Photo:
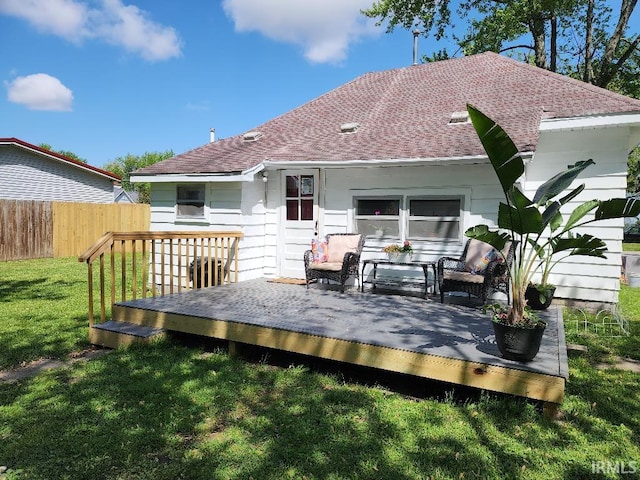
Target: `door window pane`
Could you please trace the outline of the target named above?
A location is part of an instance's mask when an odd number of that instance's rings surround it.
[[[313,220],[313,208],[314,204],[313,199],[302,199],[301,202],[301,220]]]
[[[301,178],[301,197],[314,197],[314,176],[307,176],[303,175]]]
[[[299,197],[299,176],[286,176],[286,197]]]
[[[287,200],[286,203],[286,216],[287,220],[298,220],[298,200]]]

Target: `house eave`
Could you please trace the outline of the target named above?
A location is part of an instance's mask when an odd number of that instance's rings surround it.
[[[26,142],[13,137],[11,138],[0,138],[0,145],[12,146],[49,159],[53,161],[77,168],[84,171],[107,179],[113,182],[121,182],[121,177],[113,173],[74,159]]]
[[[318,168],[369,168],[395,166],[399,167],[404,166],[437,165],[452,165],[483,164],[489,162],[486,155],[475,155],[471,156],[442,157],[434,158],[414,158],[392,159],[344,160],[335,161],[315,160],[293,161],[269,159],[263,161],[262,163],[266,168],[273,169]],[[522,155],[528,155],[527,152]]]
[[[599,115],[565,118],[554,118],[542,119],[539,128],[541,132],[551,132],[562,131],[581,130],[623,126],[630,127],[640,127],[640,112],[630,112],[628,113],[623,113]]]
[[[139,174],[130,176],[131,183],[217,183],[240,182],[252,181],[254,174],[249,174],[245,172],[230,172],[228,173],[214,173],[192,174],[187,173],[183,174],[179,173],[161,174]]]
[[[152,183],[213,183],[236,182],[251,182],[255,181],[257,174],[264,170],[315,169],[398,167],[429,165],[445,165],[449,166],[458,165],[488,164],[489,160],[486,155],[473,155],[441,158],[379,159],[337,161],[315,160],[296,161],[267,159],[255,166],[242,172],[204,173],[132,174],[129,180],[133,183],[143,182]],[[534,152],[523,152],[521,155],[526,163],[532,158]]]

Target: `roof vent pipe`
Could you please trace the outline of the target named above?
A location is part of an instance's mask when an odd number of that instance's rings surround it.
[[[421,32],[417,29],[416,28],[413,32],[414,39],[413,46],[413,65],[417,65],[418,63],[418,38]]]
[[[215,128],[210,128],[210,143],[216,142],[215,141]]]

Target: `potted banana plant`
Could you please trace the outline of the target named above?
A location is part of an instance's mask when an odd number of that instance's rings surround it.
[[[573,233],[575,229],[596,221],[632,216],[640,214],[640,199],[615,198],[608,200],[588,200],[577,206],[566,219],[560,211],[561,207],[577,197],[585,188],[584,184],[565,192],[582,171],[595,163],[592,159],[577,162],[540,185],[531,200],[520,188],[518,181],[524,172],[524,163],[513,141],[500,126],[473,106],[467,105],[470,118],[501,185],[505,201],[499,204],[497,228],[491,228],[486,225],[478,225],[467,230],[464,235],[489,243],[500,253],[507,242],[516,242],[515,258],[509,267],[511,295],[511,306],[495,304],[487,307],[493,311],[494,328],[499,349],[505,357],[521,361],[530,361],[537,355],[545,325],[527,303],[526,292],[537,271],[542,270],[542,284],[548,284],[548,276],[559,260],[568,256],[581,255],[605,258],[606,244],[600,239],[588,234]],[[518,335],[528,335],[523,341]]]

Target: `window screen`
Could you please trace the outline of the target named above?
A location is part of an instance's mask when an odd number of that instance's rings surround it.
[[[410,198],[408,202],[409,217],[408,228],[408,238],[415,238],[449,240],[458,240],[460,237],[460,219],[461,203],[460,199],[441,199],[419,198]]]
[[[204,210],[205,196],[205,186],[200,184],[196,185],[178,186],[177,190],[176,213],[178,218],[204,218],[205,214]]]
[[[375,236],[380,237],[385,236],[398,238],[400,233],[400,214],[401,198],[362,198],[356,199],[356,226],[357,232],[367,236]]]

